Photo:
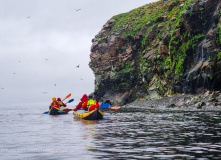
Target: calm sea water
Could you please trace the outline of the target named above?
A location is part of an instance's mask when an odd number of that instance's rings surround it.
[[[48,110],[47,105],[39,104],[24,105],[3,105],[0,107],[1,111],[0,126],[0,160],[19,159],[35,160],[44,159],[80,159],[94,160],[101,159],[110,160],[117,159],[210,159],[221,159],[221,112],[218,111],[202,112],[198,110],[194,111],[165,110],[157,109],[158,110],[139,108],[126,108],[118,110],[104,110],[104,119],[97,121],[87,121],[74,118],[71,112],[66,115],[51,116],[42,113]]]

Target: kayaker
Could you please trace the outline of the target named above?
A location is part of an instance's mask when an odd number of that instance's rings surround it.
[[[99,108],[99,105],[97,101],[92,99],[89,99],[87,95],[85,93],[80,100],[82,101],[80,102],[79,103],[75,108],[74,111],[76,111],[81,108],[82,108],[87,111],[91,111],[97,108]]]
[[[50,105],[49,109],[51,109],[51,107],[59,108],[59,105],[57,101],[56,102],[56,97],[53,97],[52,99],[52,103]]]
[[[62,102],[60,98],[57,98],[58,105],[61,107],[62,106],[66,107],[66,104]]]

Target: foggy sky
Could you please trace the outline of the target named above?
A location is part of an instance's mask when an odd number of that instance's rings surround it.
[[[27,103],[46,102],[50,103],[52,97],[59,97],[62,99],[71,92],[76,104],[84,93],[89,94],[94,91],[94,75],[88,64],[90,60],[89,56],[92,43],[91,41],[109,19],[115,15],[126,12],[146,4],[153,2],[158,0],[82,0],[78,1],[74,0],[0,0],[0,90],[0,101],[7,104],[16,103]],[[79,68],[75,67],[80,64]],[[42,92],[47,92],[46,94]]]

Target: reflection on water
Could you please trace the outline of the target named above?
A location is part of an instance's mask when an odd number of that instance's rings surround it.
[[[221,159],[221,112],[180,111],[174,110],[156,110],[137,108],[132,108],[116,110],[104,110],[104,119],[97,121],[89,121],[75,118],[71,112],[66,115],[53,116],[42,114],[47,107],[43,106],[36,106],[32,104],[31,106],[7,106],[7,110],[1,115],[0,138],[0,159],[91,159],[150,159],[195,159],[199,158],[208,159]],[[36,108],[34,111],[32,108]]]
[[[106,153],[106,158],[127,159],[146,159],[150,158],[163,159],[172,159],[177,158],[188,159],[201,158],[203,157],[208,159],[217,157],[221,158],[221,119],[220,112],[180,112],[172,111],[164,113],[154,111],[154,113],[150,110],[145,112],[137,110],[136,112],[126,112],[110,113],[109,119],[111,119],[106,125],[102,125],[100,129],[100,134],[103,139],[96,142],[97,152]],[[101,158],[105,155],[97,156],[97,158]]]

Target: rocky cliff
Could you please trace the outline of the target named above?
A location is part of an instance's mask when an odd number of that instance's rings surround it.
[[[95,75],[95,88],[94,95],[97,100],[101,102],[108,102],[114,104],[124,104],[139,100],[147,99],[146,100],[159,98],[180,93],[194,93],[203,92],[206,90],[221,90],[221,0],[160,0],[160,1],[142,6],[127,13],[117,15],[108,20],[101,30],[92,41],[91,53],[90,56],[91,60],[89,64]]]

